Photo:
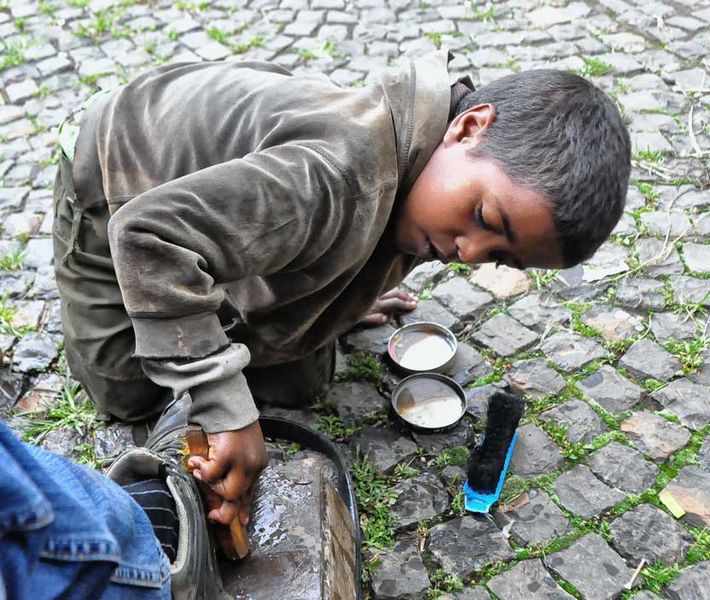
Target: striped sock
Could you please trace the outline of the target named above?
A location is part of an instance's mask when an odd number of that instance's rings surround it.
[[[178,540],[179,524],[174,500],[165,481],[161,479],[150,479],[122,486],[146,513],[152,525],[155,534],[170,562],[174,561],[176,556]]]

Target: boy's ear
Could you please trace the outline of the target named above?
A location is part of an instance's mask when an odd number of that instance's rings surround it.
[[[495,120],[495,109],[493,105],[489,103],[474,106],[461,113],[454,118],[450,124],[445,134],[443,142],[446,145],[457,143],[463,143],[475,146],[481,141],[485,133]]]

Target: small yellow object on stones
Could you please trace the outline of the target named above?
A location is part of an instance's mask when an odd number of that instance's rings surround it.
[[[670,491],[666,489],[660,492],[658,498],[668,509],[675,518],[678,519],[682,518],[686,513],[684,509],[680,505],[676,499],[675,499]]]

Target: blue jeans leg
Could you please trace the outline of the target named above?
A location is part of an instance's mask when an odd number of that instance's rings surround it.
[[[155,537],[147,516],[122,488],[93,470],[17,440],[5,424],[0,421],[0,577],[0,598],[39,600],[55,598],[110,600],[170,600],[170,566]]]

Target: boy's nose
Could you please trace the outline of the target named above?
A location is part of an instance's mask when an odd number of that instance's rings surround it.
[[[474,240],[471,236],[461,237],[456,239],[456,244],[458,251],[459,260],[464,263],[471,265],[478,264],[488,261],[487,255],[486,244],[477,236]]]

